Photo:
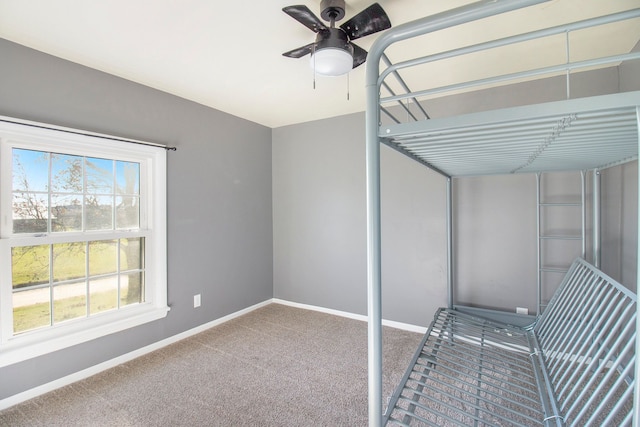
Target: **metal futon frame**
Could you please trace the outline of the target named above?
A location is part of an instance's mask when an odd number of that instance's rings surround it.
[[[445,425],[582,426],[629,425],[632,417],[636,303],[636,295],[582,259],[576,259],[543,315],[530,327],[521,328],[444,308],[438,311],[400,385],[392,397],[384,421],[390,425]]]

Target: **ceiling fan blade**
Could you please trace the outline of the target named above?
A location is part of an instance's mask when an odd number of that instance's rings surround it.
[[[353,43],[351,43],[351,44],[353,48],[353,67],[354,69],[365,62],[367,57],[367,51]]]
[[[375,3],[370,6],[353,17],[341,25],[340,28],[344,30],[350,39],[353,40],[381,31],[391,27],[391,23],[383,8],[377,3]]]
[[[282,55],[287,57],[294,58],[299,58],[304,56],[313,52],[314,46],[315,43],[310,43],[310,44],[300,47],[284,53]]]
[[[327,28],[323,22],[305,5],[295,5],[284,7],[282,10],[289,15],[316,33],[317,33],[321,30],[326,30]]]

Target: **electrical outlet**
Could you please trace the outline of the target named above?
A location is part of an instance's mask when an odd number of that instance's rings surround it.
[[[194,295],[194,301],[193,299],[194,308],[200,307],[201,305],[201,294],[198,294]]]
[[[516,307],[516,312],[517,314],[528,315],[528,308],[518,307]]]

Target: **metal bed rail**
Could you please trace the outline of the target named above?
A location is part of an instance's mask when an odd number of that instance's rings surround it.
[[[379,80],[380,85],[385,88],[390,95],[380,98],[379,102],[381,110],[395,123],[401,122],[383,106],[395,103],[400,104],[404,110],[409,110],[408,103],[413,103],[422,111],[425,118],[429,118],[419,100],[436,95],[441,96],[454,93],[458,91],[511,83],[529,79],[562,74],[566,75],[566,99],[571,98],[570,75],[578,71],[640,59],[640,52],[632,52],[581,60],[575,60],[570,56],[571,48],[569,38],[569,34],[573,32],[618,22],[634,19],[640,17],[640,8],[580,21],[481,43],[395,63],[391,63],[387,56],[383,55],[387,68],[380,73]],[[427,64],[471,54],[557,35],[565,35],[566,62],[562,63],[464,82],[451,84],[446,86],[417,90],[409,90],[403,80],[401,87],[405,93],[396,93],[389,89],[386,79],[390,74],[401,80],[398,72]],[[419,120],[412,114],[408,114],[415,121]]]
[[[383,420],[385,424],[407,426],[477,425],[524,426],[538,425],[551,426],[631,425],[633,408],[636,295],[583,260],[578,258],[573,264],[543,315],[533,326],[521,328],[444,308],[438,310],[403,379],[391,398]]]

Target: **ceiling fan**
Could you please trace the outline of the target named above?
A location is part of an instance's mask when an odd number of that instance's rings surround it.
[[[335,22],[341,20],[345,14],[345,0],[321,0],[321,17],[330,24],[326,26],[306,5],[297,5],[284,7],[283,11],[317,34],[315,42],[303,46],[284,53],[283,56],[294,58],[299,58],[311,53],[311,65],[315,72],[323,75],[336,76],[344,74],[360,65],[366,61],[367,51],[356,45],[353,40],[390,28],[391,24],[389,19],[382,7],[376,2],[351,18],[337,28],[335,26]]]

